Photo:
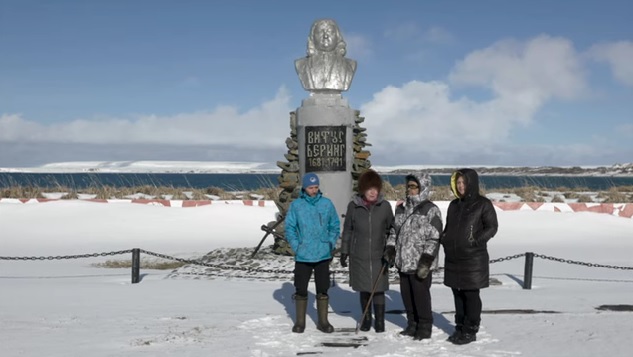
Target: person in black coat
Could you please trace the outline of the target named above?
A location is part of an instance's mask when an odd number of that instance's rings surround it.
[[[480,296],[480,289],[489,287],[489,255],[487,249],[487,243],[496,234],[498,227],[497,215],[491,201],[485,197],[479,194],[479,180],[476,171],[471,169],[460,169],[451,175],[451,188],[456,198],[449,204],[446,220],[446,225],[441,238],[441,242],[445,255],[445,263],[444,284],[452,289],[455,306],[455,332],[447,339],[454,344],[465,344],[475,341],[481,318],[482,304]]]
[[[383,267],[383,257],[387,239],[393,220],[393,212],[391,204],[382,196],[382,179],[379,174],[372,170],[366,170],[358,179],[358,194],[354,195],[346,210],[342,237],[340,262],[343,267],[347,267],[349,258],[349,283],[353,290],[360,292],[361,315],[367,307],[367,313],[361,323],[360,330],[369,332],[372,322],[371,303],[373,302],[375,317],[374,330],[379,333],[385,331],[385,297],[384,292],[389,289],[388,269]],[[370,301],[372,289],[374,294]]]

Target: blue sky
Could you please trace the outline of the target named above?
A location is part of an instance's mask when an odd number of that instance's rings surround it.
[[[288,134],[288,112],[297,108],[308,94],[302,89],[294,69],[293,61],[305,55],[307,35],[312,22],[323,17],[337,20],[348,46],[347,57],[359,61],[351,89],[343,94],[364,117],[374,165],[422,164],[489,165],[605,165],[633,161],[633,3],[629,1],[510,1],[506,0],[458,1],[179,1],[154,0],[70,1],[0,0],[0,167],[16,167],[68,161],[169,160],[196,161],[282,161]]]

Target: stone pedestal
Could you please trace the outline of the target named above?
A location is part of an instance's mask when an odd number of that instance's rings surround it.
[[[310,97],[303,100],[301,106],[296,110],[297,122],[297,136],[299,147],[299,161],[300,177],[309,172],[315,172],[320,177],[320,189],[325,196],[332,200],[337,211],[342,224],[346,208],[351,198],[353,186],[352,181],[352,168],[354,160],[354,130],[356,111],[350,108],[346,99],[342,97],[340,93],[311,93]]]

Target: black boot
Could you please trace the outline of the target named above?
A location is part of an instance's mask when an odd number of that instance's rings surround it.
[[[372,308],[370,303],[368,307],[369,297],[369,293],[360,292],[361,313],[365,313],[365,308],[367,308],[367,312],[364,316],[364,318],[361,322],[360,331],[368,331],[371,329],[372,319]]]
[[[455,330],[451,336],[447,339],[449,342],[453,342],[461,335],[463,331],[463,327],[465,319],[464,315],[460,313],[456,313],[454,316],[455,322]]]
[[[458,324],[455,326],[455,330],[451,336],[449,336],[447,340],[450,342],[454,342],[455,340],[459,338],[463,331],[463,326],[462,324]]]
[[[385,330],[385,305],[383,304],[374,304],[375,318],[375,322],[374,326],[375,332],[380,333],[384,332]]]
[[[432,324],[428,323],[419,323],[416,330],[415,334],[413,337],[414,340],[417,340],[430,339],[432,334]]]
[[[298,333],[303,333],[305,329],[306,316],[307,304],[307,296],[303,296],[295,295],[296,316],[296,320],[291,332]]]
[[[405,329],[399,333],[400,335],[407,336],[414,336],[417,328],[417,322],[415,321],[415,317],[413,313],[414,312],[407,312],[407,325]]]
[[[479,328],[478,324],[473,324],[465,321],[462,331],[458,336],[451,341],[454,344],[458,345],[462,345],[470,343],[476,341],[476,334]]]
[[[371,329],[372,321],[371,310],[369,310],[362,321],[360,328],[361,331],[368,331]]]
[[[325,333],[332,333],[334,330],[333,326],[329,323],[328,318],[328,312],[329,300],[328,295],[324,294],[319,294],[317,297],[317,310],[318,318],[317,329]]]

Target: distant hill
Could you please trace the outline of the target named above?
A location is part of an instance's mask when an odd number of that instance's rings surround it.
[[[491,167],[479,166],[473,167],[481,175],[497,175],[520,176],[528,175],[559,176],[633,176],[633,163],[617,164],[610,166],[584,167],[575,166],[571,167],[540,166],[536,167]],[[410,172],[413,170],[421,170],[430,174],[449,174],[464,166],[456,167],[411,166],[406,168],[400,168],[392,170],[385,168],[378,170],[383,173],[396,174],[402,174]]]

